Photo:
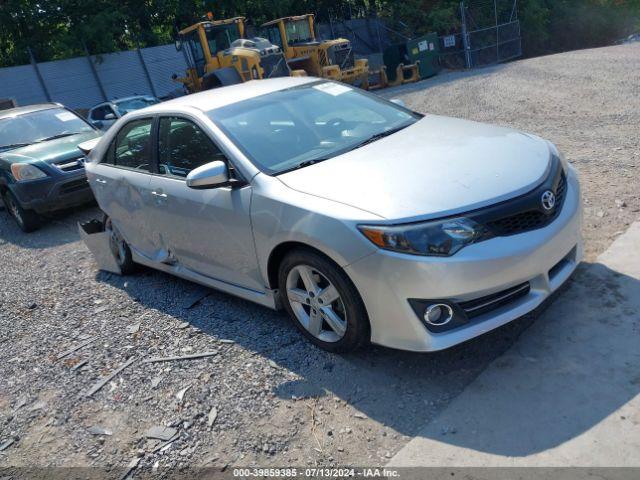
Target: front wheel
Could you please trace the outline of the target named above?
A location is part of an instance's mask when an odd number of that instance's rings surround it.
[[[26,209],[20,204],[19,200],[15,197],[11,191],[7,190],[3,195],[3,200],[8,211],[22,231],[26,233],[32,232],[38,229],[41,225],[42,221],[39,215],[35,211]]]
[[[355,287],[341,268],[326,258],[314,252],[303,250],[296,250],[285,257],[280,266],[279,273],[279,280],[281,300],[298,329],[312,342],[319,347],[332,352],[347,352],[355,349],[369,340],[369,324],[365,308],[361,298]]]

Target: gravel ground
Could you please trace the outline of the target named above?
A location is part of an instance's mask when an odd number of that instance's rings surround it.
[[[373,347],[342,357],[313,348],[302,339],[284,315],[149,269],[124,278],[97,271],[88,249],[79,241],[75,222],[96,216],[98,210],[92,207],[56,216],[37,233],[22,235],[5,212],[0,212],[0,261],[3,266],[0,311],[0,465],[96,466],[119,470],[134,461],[141,468],[178,469],[185,466],[381,465],[516,339],[531,320],[526,318],[454,349],[434,354],[416,354]],[[591,258],[606,247],[619,230],[640,216],[638,135],[640,44],[527,60],[476,72],[441,75],[435,79],[383,92],[388,96],[400,96],[416,110],[488,121],[532,131],[557,143],[580,172],[585,190],[587,252]],[[212,352],[207,358],[150,363],[151,358]],[[151,427],[164,427],[172,443],[147,437]],[[124,365],[124,369],[89,397],[92,386]]]

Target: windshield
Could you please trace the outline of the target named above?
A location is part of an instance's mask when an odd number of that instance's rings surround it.
[[[310,84],[257,97],[211,111],[207,114],[261,170],[271,174],[281,173],[313,162],[327,159],[356,148],[367,142],[412,124],[418,120],[419,115],[355,88],[332,82]]]
[[[159,103],[158,99],[150,97],[141,97],[139,98],[129,99],[121,101],[114,102],[118,109],[123,115],[129,112],[141,109],[146,107],[152,105]]]
[[[232,42],[240,38],[239,30],[236,24],[230,24],[232,25],[214,26],[206,26],[205,28],[206,36],[211,55],[214,56],[220,51],[230,48]]]
[[[288,42],[290,45],[298,43],[303,43],[312,41],[313,39],[309,26],[309,23],[307,19],[302,20],[289,21],[285,25],[285,29],[287,36]]]
[[[53,108],[0,119],[0,150],[6,150],[36,143],[54,137],[65,136],[77,133],[93,131],[93,128],[71,111],[61,108]]]

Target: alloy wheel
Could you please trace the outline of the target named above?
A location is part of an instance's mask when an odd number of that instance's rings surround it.
[[[292,268],[287,275],[286,286],[287,298],[298,321],[311,335],[325,342],[336,342],[342,339],[346,333],[347,325],[346,309],[339,292],[327,277],[315,268],[301,264]]]

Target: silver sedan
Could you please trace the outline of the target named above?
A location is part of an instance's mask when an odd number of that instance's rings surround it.
[[[105,218],[104,222],[120,272],[127,273],[140,263],[273,308],[284,308],[304,335],[315,344],[330,351],[348,351],[368,342],[413,351],[434,351],[458,344],[513,320],[534,309],[567,280],[582,256],[580,187],[575,172],[552,144],[531,134],[457,119],[418,114],[400,105],[343,84],[311,78],[282,78],[252,82],[191,95],[133,112],[118,121],[90,151],[85,171]]]

